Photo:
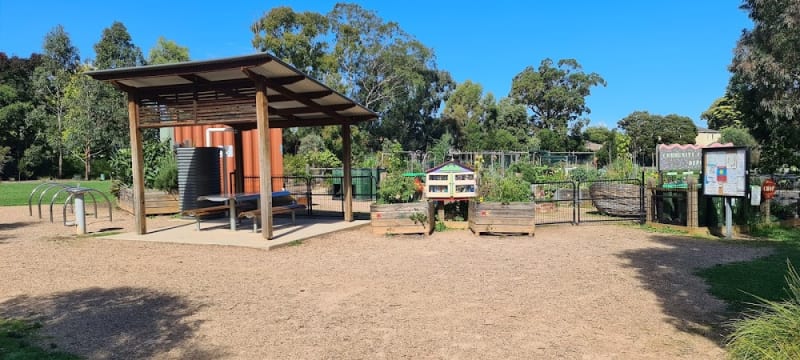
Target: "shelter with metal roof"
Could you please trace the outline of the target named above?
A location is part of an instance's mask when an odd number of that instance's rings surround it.
[[[94,71],[88,73],[92,78],[107,82],[127,93],[131,149],[133,164],[134,211],[137,233],[146,234],[146,219],[144,209],[144,192],[142,138],[142,129],[202,125],[226,125],[241,130],[257,129],[259,142],[258,151],[261,194],[272,194],[270,167],[271,151],[268,128],[279,128],[334,125],[342,125],[343,151],[343,186],[345,201],[345,221],[352,221],[351,135],[350,126],[361,121],[376,120],[377,114],[300,71],[270,54],[262,53],[251,55],[211,60]],[[260,204],[263,214],[263,238],[272,238],[271,196],[260,196]]]

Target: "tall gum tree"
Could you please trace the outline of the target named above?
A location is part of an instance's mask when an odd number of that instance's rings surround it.
[[[63,159],[65,150],[62,137],[64,117],[67,111],[67,103],[65,99],[66,88],[80,65],[79,51],[71,42],[68,34],[61,25],[57,25],[45,37],[43,44],[43,60],[41,65],[36,68],[33,78],[33,83],[40,100],[40,109],[37,113],[44,117],[43,123],[47,124],[47,137],[49,145],[53,148],[57,155],[57,174],[58,178],[63,178]]]
[[[254,36],[252,43],[256,49],[272,53],[378,113],[380,121],[359,124],[374,140],[382,138],[401,141],[405,149],[420,149],[428,145],[438,131],[435,120],[440,105],[454,85],[449,74],[436,68],[434,52],[402,30],[397,23],[384,21],[374,12],[354,4],[338,3],[329,13],[297,12],[288,7],[277,7],[266,13],[251,26]],[[382,144],[377,140],[368,146],[378,150]],[[304,136],[304,130],[296,132],[299,137]]]
[[[745,0],[741,8],[746,11],[753,22],[753,29],[744,30],[737,44],[730,69],[733,75],[729,85],[729,91],[736,96],[738,109],[743,113],[743,124],[761,145],[761,167],[768,172],[786,165],[800,165],[800,100],[800,3],[794,0]]]
[[[524,104],[532,112],[531,121],[535,127],[541,129],[549,129],[566,135],[567,130],[571,122],[578,120],[584,114],[588,114],[592,111],[586,104],[586,99],[591,93],[591,88],[597,86],[606,86],[606,81],[597,73],[585,73],[576,59],[561,59],[555,64],[550,58],[543,59],[538,68],[528,67],[514,77],[512,81],[512,86],[509,96],[519,103]]]

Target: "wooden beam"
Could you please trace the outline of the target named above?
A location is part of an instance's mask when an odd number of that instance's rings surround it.
[[[267,80],[273,83],[273,84],[288,85],[293,84],[306,79],[308,77],[301,75],[295,75],[291,76],[272,78],[264,78]]]
[[[334,93],[330,89],[325,91],[319,91],[296,93],[310,99],[316,99],[325,97]],[[272,95],[268,96],[268,100],[271,102],[277,102],[293,100],[293,99],[281,94]]]
[[[244,187],[244,161],[243,140],[243,136],[242,131],[234,129],[234,155],[235,167],[234,184],[235,182],[234,191],[236,193],[241,193],[245,192]]]
[[[320,112],[317,109],[313,109],[309,107],[301,107],[299,108],[291,108],[275,109],[282,115],[287,115],[304,114]],[[349,109],[356,106],[356,105],[352,103],[346,104],[325,105],[324,108],[333,111],[341,111]]]
[[[290,99],[301,103],[318,112],[323,113],[335,119],[339,119],[341,124],[346,122],[346,118],[335,111],[329,110],[310,99],[302,96],[302,93],[296,93],[283,86],[284,84],[274,79],[268,79],[254,72],[248,68],[243,67],[242,70],[247,76],[257,82],[263,82],[267,86]]]
[[[236,79],[210,82],[157,86],[138,88],[136,90],[141,97],[157,96],[166,94],[185,93],[201,92],[218,90],[223,91],[241,89],[253,89],[253,85],[252,80],[243,78],[241,79]],[[125,86],[123,83],[119,85]]]
[[[262,226],[262,237],[266,239],[272,239],[273,233],[272,202],[271,159],[271,143],[269,131],[269,108],[266,94],[267,90],[266,84],[256,80],[256,99],[257,119],[259,168],[260,184],[260,202]]]
[[[146,234],[146,222],[144,180],[144,174],[142,132],[138,125],[139,120],[138,105],[137,106],[138,99],[135,93],[128,92],[128,99],[129,125],[132,162],[133,187],[134,197],[134,208],[135,228],[138,234]]]
[[[240,125],[244,128],[254,129],[256,126],[256,119],[238,119],[236,120],[225,120],[201,121],[196,123],[192,120],[178,121],[161,121],[157,123],[143,123],[139,125],[139,129],[153,128],[176,127],[200,125],[206,124],[209,125],[219,124],[224,125]],[[342,125],[343,121],[338,119],[325,118],[305,119],[295,117],[291,119],[271,119],[269,124],[270,128],[314,127],[317,126]],[[360,121],[369,120],[367,119],[356,118],[350,119],[344,121],[345,124],[354,125]],[[271,111],[270,107],[268,110]]]
[[[352,202],[353,198],[352,190],[351,151],[351,130],[349,124],[344,124],[341,131],[343,150],[343,181],[344,215],[344,220],[351,223],[354,219],[353,212],[353,206]]]

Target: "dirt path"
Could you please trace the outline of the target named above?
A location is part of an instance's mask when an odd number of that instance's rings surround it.
[[[617,359],[724,358],[712,325],[720,322],[724,304],[707,294],[705,284],[692,274],[692,269],[764,255],[767,250],[647,233],[628,226],[539,226],[536,237],[476,237],[464,231],[446,231],[427,238],[415,236],[374,237],[368,227],[308,240],[301,245],[268,252],[254,249],[133,242],[54,236],[71,230],[30,219],[25,208],[0,208],[0,315],[32,317],[43,321],[46,342],[90,358],[246,358],[436,358],[459,359],[516,358]],[[131,228],[131,218],[114,222],[114,227]],[[152,226],[167,219],[150,219]]]

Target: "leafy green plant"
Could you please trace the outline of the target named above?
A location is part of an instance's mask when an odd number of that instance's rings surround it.
[[[772,301],[757,297],[760,303],[757,309],[747,313],[745,317],[732,323],[733,332],[728,336],[728,349],[731,357],[735,359],[800,359],[800,276],[788,261],[788,273],[785,277],[790,298],[784,301]]]
[[[155,140],[146,140],[143,145],[144,178],[145,188],[156,188],[155,183],[160,176],[160,186],[163,188],[177,189],[177,165],[175,162],[175,156],[169,140],[159,142]],[[130,148],[123,148],[118,150],[109,160],[112,178],[127,186],[132,186],[133,180],[132,175],[131,152]],[[173,178],[172,169],[168,169],[163,175],[160,175],[162,166],[164,165],[171,166],[170,161],[175,163],[174,174]],[[174,183],[165,183],[171,181],[174,177]]]
[[[560,170],[546,166],[538,166],[525,161],[512,163],[507,172],[511,174],[520,174],[525,181],[531,182],[550,180],[564,180],[560,175]]]
[[[428,219],[428,218],[427,214],[421,212],[417,212],[409,216],[409,219],[413,221],[415,225],[416,224],[419,224],[424,226]]]
[[[480,197],[483,201],[493,201],[505,203],[530,201],[531,197],[531,188],[530,183],[521,178],[514,176],[509,176],[503,177],[495,172],[489,172],[481,177],[481,182],[479,187]]]
[[[634,169],[634,165],[631,159],[626,157],[617,157],[607,166],[606,177],[610,179],[624,179],[631,178],[636,176]]]
[[[308,164],[309,164],[313,167],[334,168],[342,166],[342,162],[336,156],[336,155],[329,150],[326,149],[321,151],[311,151],[303,154],[304,156]]]
[[[305,157],[301,155],[285,154],[283,158],[284,175],[289,176],[308,176],[308,162]]]
[[[581,166],[576,168],[572,169],[569,174],[570,179],[574,181],[586,181],[595,180],[600,177],[600,173],[595,169]]]
[[[384,204],[409,202],[412,200],[416,190],[412,178],[403,176],[397,172],[388,173],[388,174],[380,183],[380,187],[378,190],[378,203]]]
[[[155,177],[152,182],[152,187],[156,189],[171,193],[177,192],[178,188],[178,172],[177,161],[174,155],[171,153],[161,158],[159,163],[158,170]]]
[[[438,232],[442,232],[447,230],[447,228],[446,224],[442,221],[437,221],[435,225],[434,231]]]

